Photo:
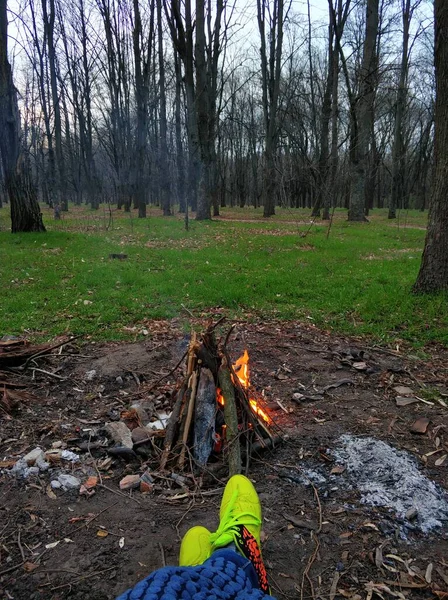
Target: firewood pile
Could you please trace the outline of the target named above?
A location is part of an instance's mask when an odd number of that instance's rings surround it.
[[[29,384],[24,382],[20,378],[27,370],[32,371],[39,371],[34,361],[39,357],[48,354],[72,340],[65,340],[61,343],[53,344],[33,344],[26,340],[6,336],[0,340],[0,410],[9,415],[20,403],[24,403],[35,399],[34,395],[27,391]]]
[[[215,334],[216,324],[209,326],[202,335],[192,334],[186,356],[186,373],[178,388],[172,412],[166,428],[159,470],[195,470],[203,468],[211,462],[228,463],[229,476],[248,468],[251,455],[265,448],[273,447],[279,439],[277,428],[268,413],[262,396],[250,387],[248,357],[247,350],[233,365],[228,352],[227,343],[233,328],[229,332],[224,341],[217,342]]]

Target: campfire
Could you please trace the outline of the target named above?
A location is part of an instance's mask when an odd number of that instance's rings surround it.
[[[232,364],[227,348],[227,343],[233,328],[229,331],[224,342],[217,342],[215,335],[216,325],[210,325],[202,335],[192,334],[186,356],[186,373],[178,388],[173,408],[166,429],[160,468],[184,469],[193,465],[202,469],[210,462],[227,462],[230,475],[242,472],[244,459],[247,468],[252,454],[265,448],[274,446],[279,437],[274,434],[276,428],[267,408],[262,394],[255,391],[250,383],[249,355],[247,350]]]

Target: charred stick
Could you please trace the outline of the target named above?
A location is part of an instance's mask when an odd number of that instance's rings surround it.
[[[160,469],[164,471],[178,428],[178,423],[182,405],[184,401],[184,397],[187,389],[187,385],[185,381],[179,390],[175,404],[167,425],[164,444],[164,448],[160,465]]]

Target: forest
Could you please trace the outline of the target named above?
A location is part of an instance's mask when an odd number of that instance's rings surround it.
[[[313,214],[327,218],[334,207],[346,207],[350,220],[364,220],[370,209],[386,206],[392,219],[400,209],[428,207],[433,149],[434,98],[433,5],[427,0],[332,0],[314,5],[310,0],[296,4],[289,0],[257,0],[256,5],[233,1],[125,0],[22,0],[8,3],[9,48],[21,119],[21,151],[39,200],[67,211],[70,203],[86,203],[96,210],[101,203],[110,203],[126,210],[133,208],[144,218],[148,204],[162,207],[164,215],[192,210],[198,219],[207,219],[226,206],[263,206],[264,216],[274,215],[276,206],[309,208]]]

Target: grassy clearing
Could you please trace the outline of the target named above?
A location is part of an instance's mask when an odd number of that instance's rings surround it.
[[[47,234],[10,234],[6,208],[0,210],[0,247],[3,257],[0,279],[3,291],[0,309],[0,334],[42,333],[49,337],[66,332],[88,334],[97,339],[115,339],[129,336],[128,328],[149,318],[172,318],[181,315],[183,305],[196,314],[218,307],[229,314],[245,318],[276,317],[280,319],[305,319],[321,327],[345,333],[369,335],[387,344],[403,339],[419,346],[434,340],[448,344],[448,309],[446,296],[416,297],[409,292],[418,270],[424,239],[425,214],[414,212],[401,215],[400,223],[387,221],[386,212],[376,211],[369,224],[347,224],[343,210],[337,214],[328,240],[326,224],[309,224],[309,211],[282,211],[273,220],[263,220],[259,209],[224,210],[225,219],[204,223],[192,221],[190,231],[185,231],[181,218],[161,218],[154,209],[150,218],[143,221],[116,211],[110,224],[108,212],[74,208],[59,222],[53,221],[48,210],[45,215]],[[110,253],[126,253],[128,258],[122,261],[108,258]]]

